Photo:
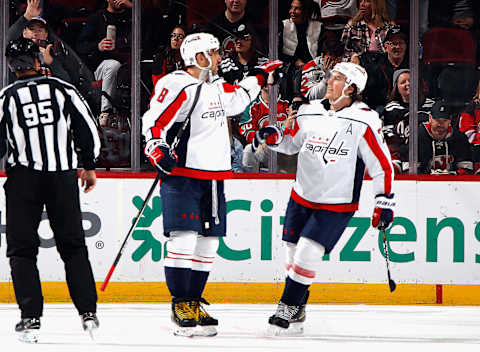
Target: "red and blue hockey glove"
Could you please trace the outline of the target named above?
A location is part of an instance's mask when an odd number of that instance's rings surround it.
[[[394,193],[388,195],[382,194],[377,195],[375,199],[376,199],[375,207],[372,218],[372,226],[380,230],[384,230],[388,228],[393,221],[394,217],[394,210],[396,203],[393,198],[394,198]]]
[[[178,158],[175,152],[170,152],[169,146],[160,139],[154,139],[147,142],[144,152],[153,166],[157,169],[157,171],[161,174],[162,178],[170,174],[172,170],[177,164]]]
[[[264,143],[268,145],[276,146],[276,145],[280,144],[283,138],[283,134],[281,130],[277,126],[273,125],[269,125],[260,129],[256,132],[255,137],[252,142],[252,147],[254,151],[259,147],[259,145]]]
[[[279,82],[283,75],[281,71],[283,64],[282,60],[274,60],[266,62],[264,65],[257,66],[248,73],[251,75],[256,76],[259,84],[262,88],[268,84],[273,85]]]

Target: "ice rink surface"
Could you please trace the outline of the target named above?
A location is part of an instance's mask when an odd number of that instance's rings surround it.
[[[179,352],[224,351],[312,351],[358,351],[381,352],[400,351],[408,352],[419,351],[425,352],[436,351],[478,351],[480,347],[480,307],[422,306],[311,305],[307,306],[307,318],[304,335],[297,337],[269,337],[265,335],[268,316],[274,312],[275,305],[235,304],[213,304],[207,310],[220,321],[218,337],[177,337],[172,335],[170,320],[170,306],[166,304],[99,304],[98,315],[101,324],[94,342],[81,328],[80,320],[71,304],[47,304],[44,313],[39,344],[27,344],[17,341],[14,331],[14,325],[19,319],[19,312],[15,304],[0,304],[0,352],[37,351],[91,352],[96,351],[128,352],[165,351]]]

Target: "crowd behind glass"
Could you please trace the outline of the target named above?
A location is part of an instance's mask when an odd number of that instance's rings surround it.
[[[351,0],[342,2],[343,6],[336,6],[337,1],[293,0],[278,2],[278,54],[283,63],[284,77],[279,87],[276,122],[269,118],[270,93],[268,86],[243,113],[230,119],[232,164],[234,172],[268,172],[270,152],[262,147],[253,151],[250,145],[257,130],[271,122],[283,127],[287,118],[293,116],[300,105],[324,96],[328,79],[328,72],[337,62],[352,61],[363,66],[370,75],[362,98],[370,108],[378,112],[383,122],[383,132],[398,174],[409,173],[409,109],[411,80],[418,79],[419,85],[417,120],[419,174],[472,174],[480,172],[480,87],[478,76],[480,50],[476,50],[479,39],[480,2],[471,0],[419,1],[419,78],[411,77],[409,58],[409,1],[389,0]],[[141,116],[131,116],[131,64],[141,65],[140,81],[141,113],[146,110],[156,82],[169,72],[185,69],[179,50],[185,36],[196,31],[210,32],[219,39],[224,51],[219,74],[228,82],[234,84],[244,78],[250,70],[268,60],[269,34],[269,0],[224,0],[182,1],[146,0],[135,2],[126,0],[10,0],[8,41],[22,36],[33,39],[41,48],[43,74],[59,77],[77,86],[97,118],[102,142],[100,168],[130,168],[131,119]],[[132,62],[132,16],[134,4],[141,3],[141,62]],[[296,167],[296,158],[278,154],[276,172],[293,173]],[[146,160],[142,160],[142,170],[151,170]],[[436,101],[441,102],[439,111],[431,111]]]

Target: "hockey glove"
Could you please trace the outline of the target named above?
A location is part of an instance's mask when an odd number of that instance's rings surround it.
[[[283,73],[281,71],[281,67],[283,66],[283,62],[280,60],[272,60],[274,61],[269,61],[262,65],[256,67],[249,72],[250,75],[256,76],[259,84],[262,88],[268,84],[272,85],[277,84],[282,77],[283,77]]]
[[[380,230],[384,230],[388,228],[393,221],[394,217],[394,209],[396,205],[394,199],[394,193],[388,195],[382,194],[376,196],[376,202],[375,207],[372,218],[372,226]]]
[[[172,170],[176,165],[178,159],[174,151],[172,154],[168,145],[162,141],[158,139],[154,139],[147,142],[144,152],[152,164],[157,170],[161,175],[162,178],[170,174]]]
[[[283,134],[281,130],[275,125],[270,125],[272,126],[267,126],[262,128],[256,132],[255,137],[252,142],[252,147],[255,152],[260,144],[264,143],[268,145],[276,146],[276,145],[280,144],[283,138]]]

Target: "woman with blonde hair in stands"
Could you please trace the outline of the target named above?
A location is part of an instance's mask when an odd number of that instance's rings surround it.
[[[344,29],[341,40],[345,43],[345,54],[350,57],[354,54],[360,54],[367,51],[376,52],[385,52],[384,46],[385,38],[388,30],[396,25],[390,18],[386,7],[385,0],[360,0],[359,6],[359,10],[356,16],[347,23]]]

